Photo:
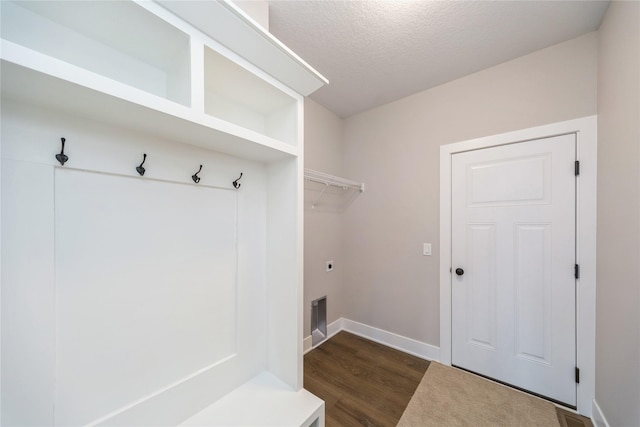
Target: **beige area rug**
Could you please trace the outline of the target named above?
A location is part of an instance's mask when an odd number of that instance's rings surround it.
[[[560,427],[554,405],[543,400],[495,383],[460,370],[432,362],[428,368],[399,422],[397,427],[427,427],[472,426],[476,427],[493,426],[503,426],[508,427],[521,426]]]

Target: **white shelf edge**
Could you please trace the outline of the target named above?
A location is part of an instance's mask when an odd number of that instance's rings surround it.
[[[303,96],[307,96],[330,82],[326,78],[258,24],[243,11],[228,0],[215,1],[189,0],[157,0],[158,3],[175,15],[182,19],[190,25],[237,54],[258,68]]]
[[[221,0],[220,3],[257,32],[268,41],[267,42],[276,46],[281,50],[283,54],[289,56],[294,61],[299,63],[301,67],[315,76],[315,77],[326,85],[329,85],[329,80],[295,53],[278,39],[265,29],[246,13],[230,0]]]
[[[9,63],[40,75],[44,79],[55,79],[73,86],[78,90],[104,97],[114,98],[143,110],[148,114],[157,114],[164,119],[171,118],[183,121],[189,127],[200,127],[202,131],[215,131],[218,137],[225,133],[225,143],[205,137],[194,140],[181,140],[181,142],[245,158],[268,161],[284,157],[298,157],[298,148],[256,132],[192,109],[188,107],[119,82],[6,40],[0,39],[0,59],[5,63]],[[48,104],[58,104],[64,110],[72,109],[72,97],[68,97],[64,100],[55,100],[55,94],[43,93],[39,97]],[[23,84],[17,85],[3,85],[3,95],[13,89],[19,91],[28,91],[32,86]],[[247,147],[232,147],[231,140],[242,145],[253,144],[263,149],[256,155],[252,155]],[[11,74],[3,64],[2,79],[11,78]],[[132,121],[121,111],[122,121]],[[88,111],[84,108],[79,108],[80,112],[87,113],[92,110],[90,105]],[[120,122],[114,113],[111,117],[112,121]],[[19,101],[20,97],[14,93],[10,97]],[[94,103],[92,107],[99,111],[100,107]],[[26,72],[22,78],[28,78]],[[100,120],[100,116],[95,119]]]

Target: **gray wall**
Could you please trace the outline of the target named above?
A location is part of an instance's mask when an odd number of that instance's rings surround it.
[[[346,119],[344,129],[344,171],[366,183],[367,189],[344,214],[344,314],[347,318],[439,347],[439,147],[443,144],[596,114],[597,33],[589,34],[536,52]],[[427,257],[422,255],[422,242],[433,243],[433,256]]]
[[[640,426],[640,119],[640,2],[616,2],[611,3],[599,31],[598,98],[598,194],[596,348],[596,400],[611,426]]]
[[[310,303],[317,298],[327,295],[327,320],[329,324],[343,316],[343,281],[344,263],[342,237],[342,214],[308,208],[308,198],[315,199],[316,193],[305,190],[304,249],[304,322],[303,337],[310,336]],[[343,121],[336,115],[307,97],[305,101],[305,167],[338,176],[343,176]],[[327,260],[334,260],[334,271],[327,273],[325,269]]]

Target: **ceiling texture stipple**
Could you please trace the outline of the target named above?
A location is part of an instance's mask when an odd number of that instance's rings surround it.
[[[609,3],[605,1],[468,1],[391,0],[382,1],[269,0],[270,32],[330,80],[329,84],[310,97],[343,118],[439,85],[598,29]]]

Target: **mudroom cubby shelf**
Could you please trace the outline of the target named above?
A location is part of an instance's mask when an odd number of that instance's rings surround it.
[[[190,105],[190,59],[189,36],[133,2],[125,1],[68,2],[60,1],[2,1],[2,38],[24,47],[166,99],[185,105]]]
[[[205,99],[205,112],[210,115],[252,130],[264,135],[295,146],[297,137],[296,130],[297,104],[296,99],[271,85],[242,67],[209,48],[205,46],[204,57]]]
[[[67,112],[81,118],[96,119],[117,127],[122,127],[150,134],[158,137],[213,150],[247,159],[269,161],[298,155],[296,147],[263,135],[248,129],[125,85],[77,67],[43,55],[3,40],[0,47],[2,59],[1,89],[3,98]]]
[[[304,97],[328,82],[228,0],[174,1],[127,0],[111,1],[1,1],[0,60],[1,94],[1,290],[2,358],[0,365],[2,425],[55,425],[166,426],[192,422],[219,425],[236,421],[254,424],[324,426],[323,401],[302,389],[303,124]]]
[[[314,92],[329,82],[326,78],[311,67],[286,46],[244,13],[232,1],[166,0],[157,0],[163,6],[186,21],[221,45],[232,51],[301,95],[306,96]]]
[[[266,161],[297,155],[302,97],[309,93],[298,93],[272,77],[273,69],[260,69],[155,2],[110,1],[2,1],[2,10],[2,90],[5,97],[63,109],[81,117],[96,118],[112,124],[177,139],[182,142],[242,157]],[[210,3],[227,5],[215,8],[217,19],[232,19],[237,24],[227,29],[236,37],[243,38],[242,31],[254,34],[250,18],[237,22],[242,12],[227,3],[212,1],[191,3],[193,9],[205,7]],[[306,80],[317,73],[283,47],[289,62],[295,63],[294,71]],[[261,52],[274,50],[274,40],[262,38],[251,49]],[[279,61],[270,65],[278,69],[283,65]],[[317,84],[324,85],[324,78],[316,78]],[[219,32],[219,38],[230,37]]]

